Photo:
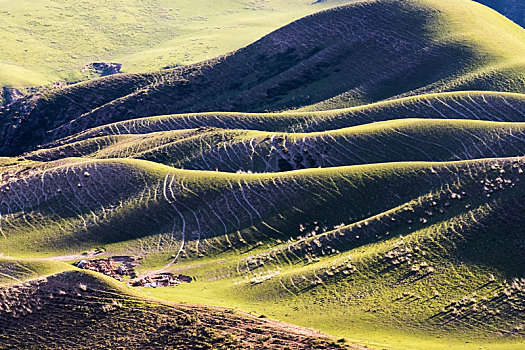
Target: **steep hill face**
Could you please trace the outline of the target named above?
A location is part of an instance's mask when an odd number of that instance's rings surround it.
[[[431,0],[403,1],[384,0],[360,2],[321,12],[304,18],[272,33],[253,44],[231,54],[198,64],[154,74],[110,77],[56,91],[15,104],[1,114],[7,123],[1,132],[3,142],[2,153],[14,155],[44,141],[47,132],[66,125],[72,120],[86,128],[133,118],[173,113],[211,111],[257,111],[293,108],[326,102],[322,109],[363,104],[402,95],[453,90],[488,90],[525,92],[523,79],[525,43],[524,34],[489,10],[467,0],[439,2]],[[81,131],[76,127],[71,127],[69,134]],[[495,45],[494,37],[500,38]]]
[[[525,26],[525,5],[523,1],[517,0],[474,0],[494,9],[510,19],[521,26]]]

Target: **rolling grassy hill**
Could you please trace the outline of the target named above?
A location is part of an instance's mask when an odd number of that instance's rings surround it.
[[[523,158],[500,159],[451,163],[400,163],[304,170],[279,174],[234,174],[177,170],[145,161],[111,161],[69,160],[53,166],[49,163],[32,167],[29,174],[20,179],[12,178],[3,188],[2,213],[3,251],[11,255],[28,256],[71,253],[102,245],[114,254],[145,254],[144,268],[158,266],[172,260],[202,281],[170,291],[162,289],[149,294],[166,299],[236,306],[279,318],[292,314],[295,322],[355,340],[406,337],[407,333],[392,328],[399,321],[418,336],[408,340],[411,346],[425,344],[423,333],[431,337],[444,332],[453,339],[475,339],[475,344],[495,341],[503,331],[506,346],[514,347],[521,336],[520,324],[522,303],[520,275],[523,262],[520,245],[523,224],[520,220],[523,201]],[[329,304],[338,310],[331,322],[327,322],[325,311]],[[396,300],[400,302],[380,312],[371,305],[389,305]],[[369,322],[381,325],[376,332],[366,332]],[[199,293],[193,288],[212,288],[209,292]],[[319,316],[311,318],[312,309]],[[390,284],[387,295],[383,287]],[[317,306],[315,300],[326,300]],[[356,316],[344,318],[348,312]],[[478,337],[482,329],[485,338]]]
[[[518,350],[524,347],[525,273],[524,246],[525,178],[525,30],[486,7],[469,0],[367,0],[332,8],[302,18],[233,53],[192,65],[159,72],[110,76],[25,98],[1,109],[0,184],[0,266],[0,347],[29,347],[38,339],[52,347],[108,347],[113,344],[135,349],[151,345],[198,349],[229,348],[355,349],[346,340],[372,349],[475,349]],[[135,256],[139,277],[169,272],[191,275],[194,281],[171,287],[133,289],[98,273],[81,271],[65,263],[98,257]],[[314,331],[274,322],[266,317],[321,331],[342,340],[338,343]],[[262,10],[292,2],[255,3]],[[261,317],[232,312],[216,307],[232,307]],[[89,334],[106,335],[91,342]]]
[[[2,258],[0,261],[0,286],[6,286],[19,283],[22,283],[30,280],[60,273],[71,269],[71,266],[64,263],[52,261],[23,260],[7,259]]]
[[[99,123],[88,118],[79,118],[62,126],[56,127],[46,133],[42,130],[34,129],[34,122],[18,118],[16,122],[16,128],[5,128],[5,137],[4,148],[9,150],[18,145],[8,142],[17,134],[16,130],[25,130],[31,126],[31,137],[23,145],[27,148],[39,141],[44,144],[58,145],[93,137],[126,134],[142,134],[159,131],[189,129],[205,127],[216,127],[226,129],[245,129],[282,132],[312,132],[349,127],[369,123],[402,118],[457,119],[464,119],[509,122],[521,122],[525,121],[522,109],[525,103],[524,94],[484,92],[475,92],[471,91],[425,95],[397,99],[357,107],[327,111],[266,113],[227,113],[221,112],[180,114],[131,119],[95,127]],[[17,139],[16,142],[23,143],[24,139]]]
[[[87,78],[81,68],[93,62],[117,62],[123,64],[122,71],[127,72],[139,72],[162,69],[167,66],[183,65],[211,58],[239,48],[257,39],[263,35],[295,19],[341,2],[335,1],[314,3],[302,0],[282,1],[240,1],[222,0],[213,2],[180,0],[140,1],[121,0],[103,3],[92,0],[62,2],[57,0],[23,1],[1,0],[0,5],[0,58],[0,86],[22,87],[44,85],[63,80],[73,82]]]
[[[229,310],[216,308],[199,308],[151,301],[140,297],[106,277],[78,271],[67,271],[26,283],[0,289],[0,348],[34,348],[36,343],[42,349],[71,348],[79,349],[110,348],[116,345],[132,349],[156,348],[185,349],[189,347],[204,349],[247,349],[255,347],[268,347],[279,349],[365,349],[339,343],[310,331],[299,328],[287,328],[282,324],[271,322]],[[41,343],[42,335],[53,335],[49,341]],[[20,264],[29,264],[21,260]]]
[[[522,29],[484,6],[466,0],[439,2],[431,0],[409,1],[362,1],[320,12],[297,21],[270,34],[255,43],[228,55],[200,63],[158,73],[113,76],[76,85],[22,101],[1,112],[2,118],[12,122],[0,132],[4,141],[3,152],[20,153],[30,142],[42,142],[42,132],[68,127],[69,122],[81,123],[85,128],[133,118],[185,112],[223,111],[257,112],[309,106],[313,109],[330,109],[360,105],[401,96],[446,91],[469,90],[490,90],[524,93],[525,37]],[[70,133],[81,131],[73,128]]]
[[[522,1],[516,0],[474,0],[494,9],[515,22],[516,23],[522,26],[525,26],[525,6]]]
[[[277,172],[297,169],[378,163],[393,161],[440,161],[513,156],[525,148],[525,123],[514,123],[465,120],[421,119],[401,119],[321,132],[303,133],[277,133],[247,130],[208,128],[154,132],[143,134],[122,134],[107,136],[92,137],[79,141],[69,142],[55,147],[45,148],[26,154],[25,158],[40,161],[49,161],[72,157],[83,157],[107,159],[114,158],[132,158],[148,160],[183,169],[255,172]],[[94,134],[88,130],[86,134]]]

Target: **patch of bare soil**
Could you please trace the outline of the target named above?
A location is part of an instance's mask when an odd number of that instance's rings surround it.
[[[134,257],[127,256],[113,256],[115,257],[108,258],[89,260],[81,260],[72,264],[79,268],[98,272],[120,281],[126,276],[130,278],[135,278],[136,276],[134,269],[138,264]]]

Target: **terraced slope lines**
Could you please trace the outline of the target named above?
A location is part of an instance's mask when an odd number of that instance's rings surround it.
[[[403,96],[449,91],[486,90],[525,93],[525,36],[522,29],[486,7],[468,0],[447,1],[425,0],[377,0],[360,2],[323,11],[294,22],[233,53],[196,64],[156,73],[113,76],[76,85],[21,101],[2,113],[2,119],[9,120],[0,133],[3,144],[0,149],[5,154],[14,155],[50,140],[45,135],[59,128],[65,130],[61,137],[73,134],[88,128],[134,118],[177,113],[213,111],[262,112],[304,107],[311,109],[329,109],[355,106]]]
[[[318,12],[278,29],[245,48],[208,61],[160,72],[111,76],[25,98],[3,108],[0,116],[0,348],[31,348],[37,341],[46,348],[101,347],[200,349],[305,349],[522,350],[525,338],[525,30],[489,8],[470,0],[364,0]],[[116,262],[109,273],[85,270],[89,259]],[[167,287],[156,287],[159,279],[181,275]]]

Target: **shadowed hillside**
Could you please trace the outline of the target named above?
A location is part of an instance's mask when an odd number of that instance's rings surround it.
[[[276,349],[365,349],[361,347],[352,347],[315,334],[311,331],[274,322],[269,322],[229,310],[165,304],[140,298],[109,279],[78,271],[68,271],[44,278],[0,288],[0,349],[31,348],[38,343],[40,349],[73,348],[77,349],[110,348],[116,345],[131,349],[157,348],[184,349],[251,349],[260,345]]]
[[[301,235],[296,228],[305,220],[316,218],[328,228],[344,223],[356,222],[395,208],[429,193],[464,198],[468,190],[476,203],[490,201],[506,192],[521,196],[522,158],[452,163],[396,163],[308,170],[278,174],[236,174],[179,170],[140,160],[69,160],[37,165],[22,173],[3,172],[1,219],[3,251],[11,255],[32,253],[72,252],[106,244],[141,238],[128,247],[137,250],[143,241],[158,240],[157,249],[176,252],[174,262],[180,257],[195,257],[227,250],[232,245],[252,245],[262,240],[287,239]],[[512,178],[505,180],[500,176],[496,181],[489,174],[498,174],[501,170]],[[483,184],[487,180],[496,186],[495,191]]]
[[[132,158],[148,160],[183,169],[255,172],[275,172],[309,168],[342,166],[346,165],[380,163],[392,161],[440,161],[513,156],[525,148],[525,123],[514,123],[462,120],[448,120],[402,119],[322,132],[302,133],[278,133],[232,129],[205,128],[176,130],[140,134],[123,134],[93,137],[55,147],[42,149],[25,155],[28,160],[48,161],[71,157],[110,158]]]
[[[390,330],[394,323],[393,315],[412,330],[449,333],[454,337],[482,332],[488,341],[494,341],[498,330],[506,333],[509,340],[521,338],[520,314],[523,304],[521,274],[523,265],[521,212],[523,208],[523,157],[451,163],[397,163],[296,171],[279,174],[234,174],[178,170],[144,161],[113,160],[107,161],[73,160],[8,167],[2,175],[2,248],[9,255],[31,255],[68,254],[103,245],[113,253],[145,256],[144,265],[166,263],[165,270],[187,265],[187,272],[198,277],[195,289],[208,285],[232,305],[267,308],[267,302],[278,304],[268,313],[279,318],[292,310],[280,304],[293,305],[296,323],[312,325],[304,316],[306,302],[320,312],[318,320],[323,323],[323,306],[312,301],[320,297],[338,310],[334,315],[341,328],[363,335],[363,331],[340,319],[345,312],[352,312],[362,328],[369,322],[380,322],[381,329]],[[180,286],[172,292],[158,290],[151,295],[171,300],[177,298],[202,303],[200,296],[211,297],[210,292],[182,294],[191,287]],[[366,312],[375,305],[393,303],[388,312],[381,312],[370,319]],[[326,326],[332,333],[341,334],[331,321]],[[363,300],[357,304],[350,301],[356,298]],[[387,292],[378,286],[390,286]],[[414,283],[421,284],[414,293]],[[252,305],[251,298],[261,301]],[[347,307],[340,303],[348,299]]]
[[[455,119],[465,119],[510,122],[525,122],[523,110],[525,103],[525,95],[521,94],[486,92],[457,92],[451,93],[424,95],[380,102],[363,106],[325,111],[305,112],[257,113],[230,113],[220,112],[181,114],[132,119],[89,129],[88,119],[77,120],[48,132],[44,140],[53,144],[61,144],[93,137],[126,134],[143,134],[151,132],[208,127],[216,127],[226,129],[244,129],[281,132],[316,132],[337,129],[381,121],[404,118]]]
[[[523,80],[525,36],[520,29],[485,7],[466,0],[439,2],[432,0],[405,1],[383,0],[360,2],[324,11],[301,19],[270,34],[253,44],[223,57],[176,69],[145,75],[116,76],[77,85],[17,103],[2,113],[7,122],[1,134],[3,140],[2,153],[11,155],[43,141],[45,132],[58,128],[73,120],[86,128],[138,117],[185,112],[220,111],[258,111],[287,109],[322,103],[326,105],[323,109],[360,105],[397,96],[456,90],[493,90],[525,93]],[[81,130],[73,129],[70,134]]]

